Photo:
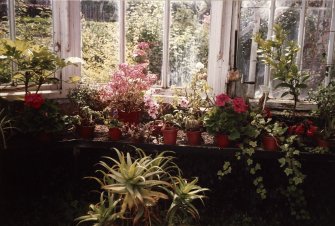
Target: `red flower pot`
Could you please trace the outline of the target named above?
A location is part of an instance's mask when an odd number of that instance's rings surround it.
[[[186,132],[188,143],[188,144],[193,145],[200,145],[201,141],[201,131],[188,131]]]
[[[330,147],[330,141],[328,140],[323,139],[319,137],[318,136],[317,141],[319,147],[328,148]]]
[[[230,141],[228,137],[228,135],[224,134],[216,134],[215,137],[215,141],[217,146],[221,148],[225,148],[229,147]]]
[[[95,125],[91,126],[86,126],[78,125],[77,128],[77,132],[80,138],[87,139],[93,139],[94,135]]]
[[[125,123],[135,124],[139,124],[140,120],[141,112],[139,111],[128,112],[118,111],[118,116],[119,120]]]
[[[175,145],[176,143],[177,138],[177,134],[178,130],[175,128],[165,128],[167,129],[162,129],[163,140],[164,144],[171,145]]]
[[[274,137],[269,135],[264,135],[262,138],[263,149],[267,151],[277,151],[279,148],[278,140]]]
[[[120,129],[115,127],[116,128],[110,128],[108,134],[109,132],[109,138],[113,141],[119,141],[121,139],[122,135],[122,133]]]

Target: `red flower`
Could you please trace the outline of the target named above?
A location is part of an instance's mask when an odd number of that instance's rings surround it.
[[[231,102],[231,98],[227,95],[223,93],[221,94],[216,96],[216,100],[215,102],[216,106],[225,106],[225,104]]]
[[[243,113],[247,111],[248,110],[248,106],[243,99],[244,98],[237,97],[233,99],[233,107],[235,112],[239,113]]]
[[[31,107],[35,109],[39,109],[41,106],[45,101],[42,96],[41,94],[26,94],[25,97],[25,105]]]
[[[296,128],[294,132],[295,132],[296,135],[303,135],[305,131],[305,126],[303,124],[299,124]]]
[[[316,126],[311,125],[307,131],[306,134],[308,137],[312,137],[316,134],[315,133],[318,129],[318,127]]]

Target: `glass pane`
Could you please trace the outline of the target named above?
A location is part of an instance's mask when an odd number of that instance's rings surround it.
[[[332,0],[309,0],[308,5],[308,7],[327,7],[327,8],[331,7],[332,3]]]
[[[140,63],[149,62],[149,72],[157,75],[157,84],[161,83],[162,52],[163,46],[163,19],[164,1],[158,0],[129,0],[127,5],[126,16],[126,50],[127,62],[132,63]],[[148,49],[141,47],[140,43],[144,43],[148,44]]]
[[[16,38],[23,40],[28,40],[36,44],[40,44],[51,47],[53,46],[52,39],[52,17],[51,0],[43,0],[39,1],[33,0],[15,0],[15,8],[16,34]]]
[[[328,50],[329,35],[331,15],[331,9],[319,8],[321,9],[313,8],[308,8],[305,20],[305,24],[306,22],[303,50],[303,64],[302,66],[303,70],[311,74],[311,78],[309,81],[309,87],[313,89],[320,85],[323,80],[325,75],[327,54]]]
[[[7,0],[0,0],[0,38],[8,38],[9,34],[9,27],[8,18],[7,11],[8,13],[7,4]]]
[[[118,0],[102,0],[98,1],[94,0],[81,0],[82,26],[82,56],[85,63],[83,67],[82,79],[88,83],[96,83],[107,82],[112,71],[116,69],[119,62],[118,58],[119,50],[119,7]]]
[[[258,8],[260,7],[265,8],[269,8],[271,3],[271,0],[242,0],[241,7],[244,8]]]
[[[242,74],[244,82],[255,82],[256,86],[255,85],[256,90],[259,89],[259,85],[262,85],[264,80],[264,65],[259,63],[256,64],[256,70],[251,74],[255,74],[255,79],[251,78],[249,71],[250,67],[250,61],[252,42],[252,38],[257,32],[261,33],[264,38],[266,37],[268,30],[269,11],[270,1],[253,1],[253,5],[250,1],[246,1],[248,7],[242,8],[241,11],[240,29],[239,34],[239,40],[237,58],[237,67]],[[260,8],[260,5],[265,6]],[[257,31],[257,26],[259,28]]]
[[[171,22],[169,54],[170,68],[170,85],[183,86],[188,83],[196,68],[196,64],[200,62],[206,67],[208,63],[208,45],[209,35],[210,13],[210,7],[211,9],[210,1],[201,0],[195,1],[188,1],[185,0],[181,1],[171,1],[171,15],[172,17]]]
[[[289,8],[296,7],[300,7],[302,5],[302,1],[306,1],[304,0],[277,0],[276,3],[276,7],[291,7]]]

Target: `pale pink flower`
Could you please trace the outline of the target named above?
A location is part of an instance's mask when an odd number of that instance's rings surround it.
[[[189,101],[184,97],[182,97],[180,101],[180,107],[185,108],[187,108],[189,103]]]

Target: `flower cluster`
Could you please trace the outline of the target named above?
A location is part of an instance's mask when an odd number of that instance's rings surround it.
[[[229,107],[229,105],[232,105],[233,108],[236,113],[243,113],[247,111],[248,110],[248,106],[243,99],[244,98],[238,97],[234,97],[236,98],[232,99],[227,95],[223,93],[221,94],[216,96],[215,105],[219,107],[225,107],[223,106]]]
[[[133,57],[135,62],[140,63],[148,63],[148,57],[150,49],[150,44],[147,42],[141,42],[139,43],[138,43],[133,52]]]
[[[145,91],[149,90],[152,85],[156,82],[157,78],[155,74],[148,74],[147,72],[146,65],[143,64],[131,65],[124,63],[119,65],[119,71],[115,72],[111,77],[111,81],[100,90],[100,96],[102,101],[108,103],[112,109],[116,109],[127,112],[140,110],[143,105],[143,98]]]
[[[144,99],[144,105],[147,109],[147,112],[151,118],[156,119],[159,112],[159,105],[155,99],[154,100],[151,94],[145,94]]]
[[[40,109],[41,106],[45,101],[41,94],[31,94],[29,93],[25,95],[25,105],[29,107],[31,107],[37,110]]]
[[[235,140],[240,138],[241,134],[241,130],[245,124],[249,124],[247,119],[248,115],[248,106],[242,98],[238,97],[233,99],[225,94],[221,94],[216,96],[215,100],[215,104],[206,114],[204,119],[204,123],[206,127],[208,132],[212,134],[219,134],[217,133],[227,134],[231,140]]]
[[[288,129],[288,133],[292,135],[292,134],[297,135],[305,136],[310,137],[314,137],[317,131],[318,131],[318,127],[314,125],[314,123],[310,120],[305,120],[305,121],[289,127]]]

